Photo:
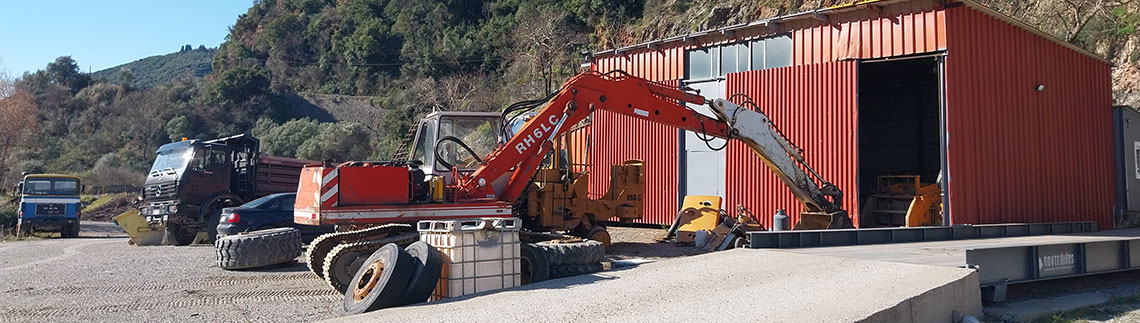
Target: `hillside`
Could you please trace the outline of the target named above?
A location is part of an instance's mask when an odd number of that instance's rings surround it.
[[[178,52],[162,55],[152,56],[121,65],[90,73],[93,79],[104,79],[108,82],[115,83],[120,83],[121,69],[129,69],[131,76],[131,85],[138,87],[151,87],[179,80],[201,78],[212,72],[211,61],[217,50],[202,46],[197,49],[189,49],[189,45]]]
[[[248,132],[262,137],[265,148],[275,155],[316,160],[383,160],[389,158],[413,121],[433,109],[460,111],[497,111],[515,101],[542,97],[579,70],[583,51],[597,51],[680,34],[809,10],[856,0],[702,0],[435,0],[413,1],[367,0],[259,0],[233,23],[228,36],[218,49],[190,48],[125,64],[132,78],[127,87],[118,82],[120,66],[85,75],[71,57],[63,56],[17,81],[0,79],[0,93],[14,93],[0,101],[13,108],[7,117],[16,128],[1,130],[8,135],[0,146],[0,181],[23,171],[78,173],[93,187],[141,180],[159,145],[181,138],[210,138]],[[1057,37],[1107,57],[1115,64],[1113,70],[1116,103],[1140,106],[1140,48],[1136,30],[1140,24],[1140,3],[1129,0],[977,0]]]

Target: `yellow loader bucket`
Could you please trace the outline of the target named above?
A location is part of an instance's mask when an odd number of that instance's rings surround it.
[[[161,245],[163,238],[163,228],[152,229],[141,215],[137,209],[131,209],[113,218],[113,221],[118,225],[123,228],[130,238],[130,243],[135,245],[144,246],[148,246]]]

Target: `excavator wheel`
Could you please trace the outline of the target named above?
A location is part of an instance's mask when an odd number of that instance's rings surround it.
[[[605,227],[599,225],[595,225],[586,233],[585,238],[592,240],[601,242],[603,245],[603,247],[608,249],[611,244],[611,237],[608,231]]]
[[[345,293],[343,299],[343,308],[346,314],[357,314],[384,308],[400,306],[406,293],[408,281],[415,273],[415,259],[403,249],[393,244],[389,244],[370,254],[364,264],[347,283],[353,287]]]
[[[351,242],[338,245],[328,253],[327,257],[323,260],[322,276],[327,283],[339,292],[344,293],[350,285],[354,275],[364,263],[366,258],[385,245],[394,244],[404,247],[418,240],[418,233],[398,233],[381,239]]]

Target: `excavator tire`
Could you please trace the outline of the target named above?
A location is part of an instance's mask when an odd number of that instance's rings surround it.
[[[604,271],[604,266],[600,263],[590,263],[592,264],[568,265],[554,266],[550,267],[550,278],[552,279],[583,275]]]
[[[605,249],[602,242],[592,240],[576,239],[571,240],[554,240],[535,243],[534,246],[539,249],[549,257],[549,263],[552,266],[569,265],[579,265],[597,263],[601,261],[605,254]]]
[[[300,231],[294,228],[275,228],[228,236],[218,239],[215,243],[215,248],[218,266],[227,270],[247,269],[278,264],[291,261],[301,255],[301,236]]]
[[[524,285],[548,280],[550,275],[550,263],[549,256],[540,248],[531,243],[520,245],[521,267],[521,284]]]
[[[331,251],[339,245],[343,243],[365,240],[371,237],[385,235],[393,231],[408,230],[412,229],[411,225],[405,224],[389,224],[358,230],[329,233],[319,236],[310,243],[306,256],[306,263],[311,272],[320,278],[324,279],[324,262]]]
[[[401,305],[409,283],[416,270],[415,264],[416,260],[402,248],[394,244],[387,244],[372,253],[354,275],[349,283],[353,287],[343,294],[343,308],[346,314],[357,314]]]
[[[328,284],[339,292],[344,293],[350,285],[354,275],[363,264],[366,258],[382,247],[388,244],[395,244],[401,246],[406,246],[418,240],[418,233],[403,233],[401,234],[394,234],[381,239],[349,242],[338,245],[330,252],[323,262],[323,278]]]
[[[403,305],[408,305],[426,301],[434,291],[440,279],[443,266],[443,254],[434,247],[423,241],[418,241],[413,243],[405,249],[412,257],[415,261],[416,269],[409,282],[403,301]]]

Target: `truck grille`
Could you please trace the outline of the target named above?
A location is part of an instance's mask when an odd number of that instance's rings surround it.
[[[64,215],[65,211],[65,204],[53,203],[39,203],[41,204],[36,204],[35,213],[36,216],[60,216]]]
[[[152,200],[165,198],[169,198],[174,196],[176,189],[176,183],[165,184],[151,185],[146,187],[144,191],[144,199],[148,200]]]

